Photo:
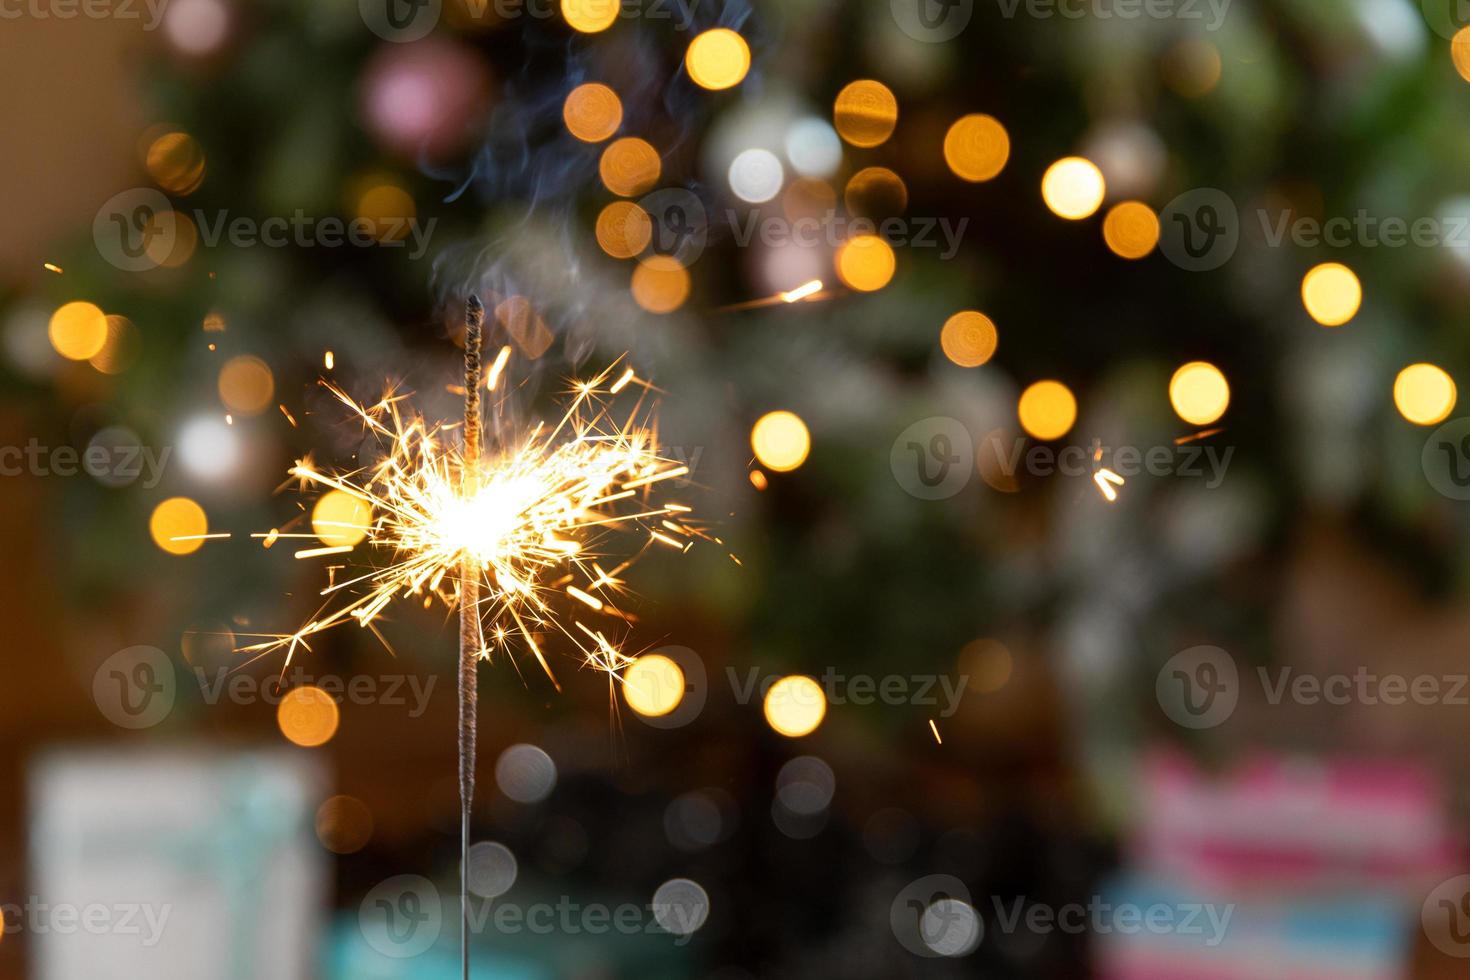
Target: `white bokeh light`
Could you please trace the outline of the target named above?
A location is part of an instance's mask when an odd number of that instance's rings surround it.
[[[545,751],[534,745],[522,743],[508,747],[500,756],[495,767],[495,777],[497,785],[506,796],[517,802],[529,804],[542,802],[552,791],[557,781],[557,770],[554,762]]]
[[[198,479],[209,481],[220,480],[230,475],[237,467],[243,453],[238,433],[221,419],[214,416],[199,416],[188,421],[180,432],[178,450],[180,460],[186,472]]]
[[[198,56],[210,54],[220,47],[227,38],[230,24],[229,9],[222,0],[174,0],[168,6],[164,22],[164,29],[170,43],[183,53]]]
[[[784,141],[786,154],[796,172],[806,177],[825,178],[836,172],[843,160],[841,141],[835,130],[827,121],[814,117],[797,120],[788,130]]]
[[[651,904],[654,917],[659,926],[668,932],[677,935],[690,935],[703,925],[709,914],[709,896],[702,886],[686,877],[665,881],[655,892]]]
[[[496,898],[508,892],[514,884],[518,874],[518,863],[513,853],[503,844],[496,842],[478,842],[469,849],[467,875],[469,891],[483,898]]]
[[[764,203],[774,198],[781,190],[784,180],[784,171],[780,160],[767,149],[753,148],[740,153],[730,165],[728,176],[732,191],[741,199],[750,203]]]

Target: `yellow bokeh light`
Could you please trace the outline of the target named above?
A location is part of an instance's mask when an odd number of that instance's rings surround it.
[[[844,191],[844,201],[850,214],[873,219],[880,219],[899,215],[906,209],[908,201],[908,190],[900,176],[889,168],[876,166],[862,169],[850,179]]]
[[[672,659],[660,654],[646,654],[635,659],[626,669],[623,676],[623,693],[628,705],[636,712],[646,717],[661,717],[673,711],[680,703],[685,692],[685,678],[682,670]]]
[[[956,313],[947,320],[941,330],[940,341],[943,352],[949,360],[959,366],[969,368],[983,365],[994,355],[998,342],[998,333],[992,320],[982,313],[967,310]]]
[[[827,709],[827,700],[821,687],[813,678],[800,675],[785,676],[773,684],[767,693],[763,705],[764,716],[771,728],[781,735],[794,738],[807,735],[816,730],[823,720]]]
[[[1047,168],[1042,180],[1042,195],[1047,207],[1058,216],[1071,220],[1079,220],[1090,216],[1100,207],[1105,195],[1105,184],[1103,174],[1097,166],[1085,158],[1073,156],[1060,159]]]
[[[1301,294],[1304,306],[1311,317],[1321,325],[1331,327],[1343,325],[1352,319],[1358,311],[1362,298],[1361,285],[1356,275],[1346,266],[1340,263],[1330,262],[1317,265],[1307,272],[1302,281]]]
[[[987,114],[972,114],[959,118],[947,131],[943,146],[944,157],[952,172],[966,181],[979,182],[990,180],[999,174],[1008,160],[1010,148],[1009,134],[999,121]]]
[[[1034,383],[1024,390],[1018,402],[1018,418],[1024,430],[1036,439],[1051,440],[1060,438],[1070,431],[1076,419],[1077,409],[1075,397],[1065,385],[1055,380],[1042,380]]]
[[[1451,54],[1454,67],[1463,79],[1470,83],[1470,25],[1456,32],[1451,41]]]
[[[841,245],[836,255],[835,267],[839,278],[850,288],[865,292],[875,291],[887,285],[893,277],[896,267],[896,256],[891,246],[883,239],[875,235],[860,235]]]
[[[171,210],[154,213],[149,220],[149,227],[144,236],[144,252],[150,261],[165,268],[177,268],[185,264],[196,251],[198,243],[198,231],[192,219],[186,213]]]
[[[685,64],[690,77],[697,85],[710,90],[723,90],[737,85],[745,78],[751,63],[751,54],[748,44],[740,34],[727,28],[716,28],[705,31],[694,38],[686,51]]]
[[[751,431],[751,444],[757,460],[767,468],[779,472],[788,472],[802,465],[809,455],[811,444],[810,434],[807,427],[800,417],[791,411],[779,410],[767,413],[756,422]]]
[[[106,317],[102,310],[94,304],[83,301],[75,301],[64,304],[53,312],[49,322],[48,335],[53,348],[64,357],[72,360],[85,361],[97,355],[107,343],[109,333]]]
[[[881,83],[873,80],[857,80],[841,89],[834,102],[834,126],[842,139],[855,146],[866,148],[879,146],[892,135],[898,120],[898,102],[892,91]]]
[[[194,501],[185,497],[174,497],[165,500],[156,506],[150,517],[149,526],[150,534],[155,544],[165,552],[175,555],[186,555],[198,550],[204,544],[200,536],[208,533],[207,517],[202,507]]]
[[[1003,688],[1010,679],[1014,669],[1014,661],[1011,652],[1001,641],[990,638],[982,638],[970,642],[962,648],[957,659],[961,675],[970,678],[969,691],[977,694],[992,693]]]
[[[152,141],[147,150],[145,160],[146,169],[155,182],[165,190],[178,195],[189,195],[202,184],[205,174],[205,155],[197,141],[186,133],[174,131],[162,134]]]
[[[622,102],[612,88],[600,83],[591,82],[577,86],[566,97],[563,107],[563,118],[569,132],[578,139],[590,143],[598,143],[611,137],[621,125],[623,114]]]
[[[367,536],[372,520],[372,509],[369,503],[356,496],[333,488],[318,499],[312,510],[311,519],[313,533],[328,547],[355,546]]]
[[[1124,201],[1112,207],[1104,218],[1103,235],[1108,248],[1117,255],[1126,259],[1139,259],[1149,254],[1157,245],[1160,233],[1160,223],[1154,212],[1148,205],[1135,201]]]
[[[1225,413],[1230,401],[1230,389],[1224,374],[1212,364],[1202,361],[1185,363],[1174,374],[1169,385],[1169,398],[1174,410],[1182,420],[1194,425],[1205,425],[1215,422]]]
[[[261,359],[251,356],[243,355],[229,359],[221,369],[218,381],[218,389],[222,401],[231,411],[245,415],[257,414],[269,407],[274,391],[274,379],[270,369]]]
[[[1450,375],[1438,366],[1428,363],[1417,363],[1404,368],[1396,377],[1393,389],[1394,402],[1401,415],[1408,421],[1418,425],[1433,425],[1445,420],[1454,409],[1457,399],[1457,387]]]
[[[416,216],[416,206],[412,196],[403,188],[388,181],[368,187],[355,201],[355,210],[357,217],[369,225],[368,234],[381,242],[401,240],[409,234],[409,224]]]
[[[610,256],[621,259],[631,258],[641,253],[651,240],[652,222],[647,213],[637,204],[627,201],[615,201],[610,203],[600,212],[595,224],[595,234],[600,247]]]
[[[788,185],[782,195],[781,201],[783,213],[787,219],[794,222],[806,218],[815,218],[822,219],[835,208],[837,201],[836,193],[832,186],[823,180],[811,178],[799,178]]]
[[[299,746],[309,748],[323,745],[335,735],[340,721],[339,709],[333,698],[320,688],[312,685],[305,685],[291,690],[283,696],[278,707],[277,716],[278,725],[283,735],[290,741]]]
[[[371,838],[374,827],[372,816],[365,804],[352,796],[338,795],[325,800],[318,809],[314,821],[317,838],[325,848],[337,854],[351,854],[361,850]]]
[[[669,256],[651,256],[639,262],[633,271],[631,289],[635,302],[648,312],[662,314],[672,312],[682,306],[690,293],[691,283],[689,273],[679,262]]]
[[[577,31],[585,33],[596,33],[605,30],[612,25],[620,12],[621,0],[561,0],[561,11],[566,22]]]
[[[110,313],[106,318],[107,338],[102,349],[89,359],[89,363],[101,373],[111,375],[123,373],[136,359],[141,345],[141,334],[128,318]]]
[[[661,162],[658,152],[645,140],[635,137],[624,137],[613,142],[604,150],[599,163],[599,171],[602,181],[609,191],[620,196],[629,197],[641,194],[651,189],[657,182],[661,174]]]
[[[1218,48],[1207,40],[1188,38],[1174,45],[1164,56],[1161,67],[1162,76],[1166,84],[1184,98],[1199,98],[1214,90],[1222,76],[1222,60]]]

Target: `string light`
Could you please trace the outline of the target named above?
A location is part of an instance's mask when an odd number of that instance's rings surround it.
[[[1457,401],[1457,387],[1452,377],[1440,367],[1429,363],[1416,363],[1403,368],[1397,376],[1393,388],[1393,398],[1398,411],[1407,421],[1424,426],[1438,424],[1450,415]]]
[[[766,414],[757,421],[751,431],[751,444],[757,460],[768,469],[778,472],[788,472],[801,466],[809,454],[811,443],[810,434],[803,420],[792,411],[778,410]]]
[[[697,85],[710,90],[725,90],[738,84],[745,78],[751,63],[751,54],[748,44],[740,34],[727,28],[716,28],[702,32],[692,40],[686,52],[685,64],[690,77]]]
[[[842,139],[857,147],[869,148],[881,145],[892,135],[898,120],[898,102],[892,91],[881,83],[873,80],[858,80],[847,85],[839,93],[834,102],[834,126]]]
[[[1229,385],[1223,373],[1212,364],[1202,361],[1185,363],[1174,374],[1169,385],[1169,397],[1174,410],[1182,420],[1193,425],[1207,425],[1216,421],[1225,413],[1230,401]]]
[[[993,117],[985,114],[970,114],[962,117],[953,123],[945,135],[943,151],[947,165],[955,175],[966,181],[975,182],[988,181],[999,174],[1008,160],[1010,149],[1009,136],[1003,125]]]
[[[1065,385],[1055,380],[1044,380],[1033,383],[1024,390],[1018,402],[1018,419],[1024,430],[1033,437],[1043,440],[1059,439],[1071,430],[1076,418],[1077,410],[1075,397]]]
[[[1357,276],[1346,266],[1340,263],[1330,262],[1317,265],[1305,274],[1301,287],[1301,298],[1308,313],[1319,325],[1335,327],[1348,323],[1356,314],[1361,304],[1362,290]]]
[[[1047,207],[1058,216],[1070,220],[1079,220],[1089,217],[1100,207],[1105,195],[1105,183],[1102,173],[1097,166],[1085,158],[1074,156],[1057,160],[1046,170],[1042,180],[1042,194]]]

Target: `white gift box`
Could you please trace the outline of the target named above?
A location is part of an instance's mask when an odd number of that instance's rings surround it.
[[[11,928],[27,932],[35,980],[258,980],[306,980],[313,977],[327,891],[328,860],[313,834],[313,816],[327,786],[322,767],[306,754],[295,750],[217,751],[143,749],[126,751],[57,750],[37,758],[30,773],[30,826],[31,886],[23,907],[5,910]]]

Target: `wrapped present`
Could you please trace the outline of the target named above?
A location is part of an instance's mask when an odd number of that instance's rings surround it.
[[[1157,879],[1138,876],[1121,878],[1103,890],[1103,904],[1113,909],[1138,910],[1124,928],[1119,917],[1096,935],[1100,980],[1403,980],[1409,976],[1416,911],[1394,895],[1377,893],[1297,895],[1240,894],[1191,890]]]
[[[134,751],[57,751],[36,759],[30,774],[31,897],[20,927],[27,931],[37,980],[136,980],[140,977],[197,980],[304,980],[315,976],[316,947],[328,888],[328,864],[312,832],[312,817],[326,787],[323,771],[310,757],[296,751],[219,752],[150,749]]]
[[[1243,761],[1223,774],[1206,773],[1179,754],[1154,752],[1141,768],[1139,821],[1132,836],[1132,857],[1137,866],[1191,880],[1229,886],[1324,887],[1340,884],[1410,890],[1457,865],[1460,848],[1450,824],[1445,786],[1431,773],[1417,764],[1377,760],[1320,760],[1259,755]]]
[[[1138,778],[1139,811],[1128,842],[1129,870],[1105,890],[1106,904],[1134,909],[1161,909],[1158,928],[1110,929],[1097,936],[1099,974],[1109,980],[1399,980],[1408,977],[1424,888],[1459,865],[1460,847],[1450,825],[1445,785],[1421,765],[1381,760],[1328,760],[1256,754],[1219,773],[1207,772],[1176,752],[1155,752],[1146,757]],[[1195,920],[1212,926],[1205,931],[1177,928],[1188,910],[1209,910]]]

